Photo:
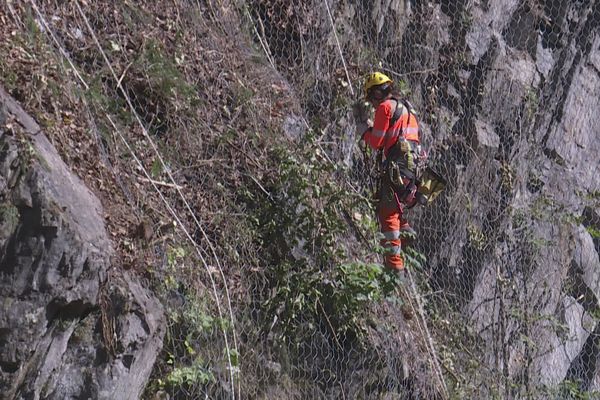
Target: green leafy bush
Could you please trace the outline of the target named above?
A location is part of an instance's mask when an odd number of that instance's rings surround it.
[[[365,328],[365,312],[371,304],[393,294],[398,279],[381,265],[362,261],[372,258],[376,243],[376,227],[368,217],[349,222],[350,211],[365,215],[374,214],[371,206],[361,195],[349,192],[345,183],[346,172],[324,159],[315,137],[309,133],[295,149],[279,148],[273,150],[273,156],[280,166],[277,176],[272,176],[268,191],[271,196],[254,209],[255,213],[248,217],[253,223],[261,245],[270,258],[265,260],[269,290],[264,291],[265,326],[277,332],[281,340],[299,343],[304,335],[312,335],[316,327],[346,337],[360,337]],[[363,236],[373,238],[367,243],[349,233],[351,222]]]
[[[159,381],[160,385],[165,388],[176,388],[180,390],[186,386],[203,385],[214,382],[215,378],[201,360],[195,360],[195,362],[190,366],[175,367],[164,379]]]

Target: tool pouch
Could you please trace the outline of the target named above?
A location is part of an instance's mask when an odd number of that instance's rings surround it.
[[[431,204],[436,197],[444,190],[447,184],[446,180],[439,174],[429,167],[427,167],[423,172],[419,180],[418,193],[423,196],[426,200],[426,204]]]

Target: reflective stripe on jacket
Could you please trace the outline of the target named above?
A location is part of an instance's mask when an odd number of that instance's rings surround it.
[[[395,122],[393,126],[389,125],[395,110],[397,102],[393,99],[389,99],[382,102],[376,109],[375,114],[374,124],[372,128],[365,132],[364,139],[366,143],[376,150],[383,148],[386,156],[391,148],[401,136],[408,140],[419,143],[418,126],[416,118],[402,103],[398,104],[402,111],[401,117]]]

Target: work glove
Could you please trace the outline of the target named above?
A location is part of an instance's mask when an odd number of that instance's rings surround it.
[[[354,119],[357,124],[367,122],[371,113],[369,104],[362,100],[358,100],[352,107],[352,112]]]
[[[356,124],[356,128],[355,132],[356,136],[359,136],[362,140],[364,137],[365,132],[372,127],[372,123],[369,119],[364,122],[357,122]]]

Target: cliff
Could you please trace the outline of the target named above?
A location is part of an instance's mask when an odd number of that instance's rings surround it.
[[[2,299],[0,315],[0,383],[3,399],[89,398],[100,399],[138,399],[143,391],[157,355],[161,348],[165,329],[164,317],[161,305],[134,275],[116,271],[111,266],[114,251],[105,229],[100,202],[66,166],[37,123],[0,87],[0,273],[0,295]]]
[[[252,0],[163,4],[152,2],[7,3],[2,11],[0,79],[7,91],[0,149],[2,172],[0,182],[0,297],[1,389],[7,399],[64,397],[149,398],[587,398],[600,392],[600,180],[599,176],[600,7],[595,0],[402,1],[312,1]],[[404,250],[415,285],[399,283],[379,266],[378,237],[371,196],[374,157],[358,147],[350,108],[362,95],[362,77],[375,69],[387,73],[415,107],[431,166],[449,182],[445,192],[433,205],[406,213],[419,235],[415,245]],[[408,321],[400,312],[402,303],[411,305],[417,317]],[[42,129],[16,105],[18,101]]]

